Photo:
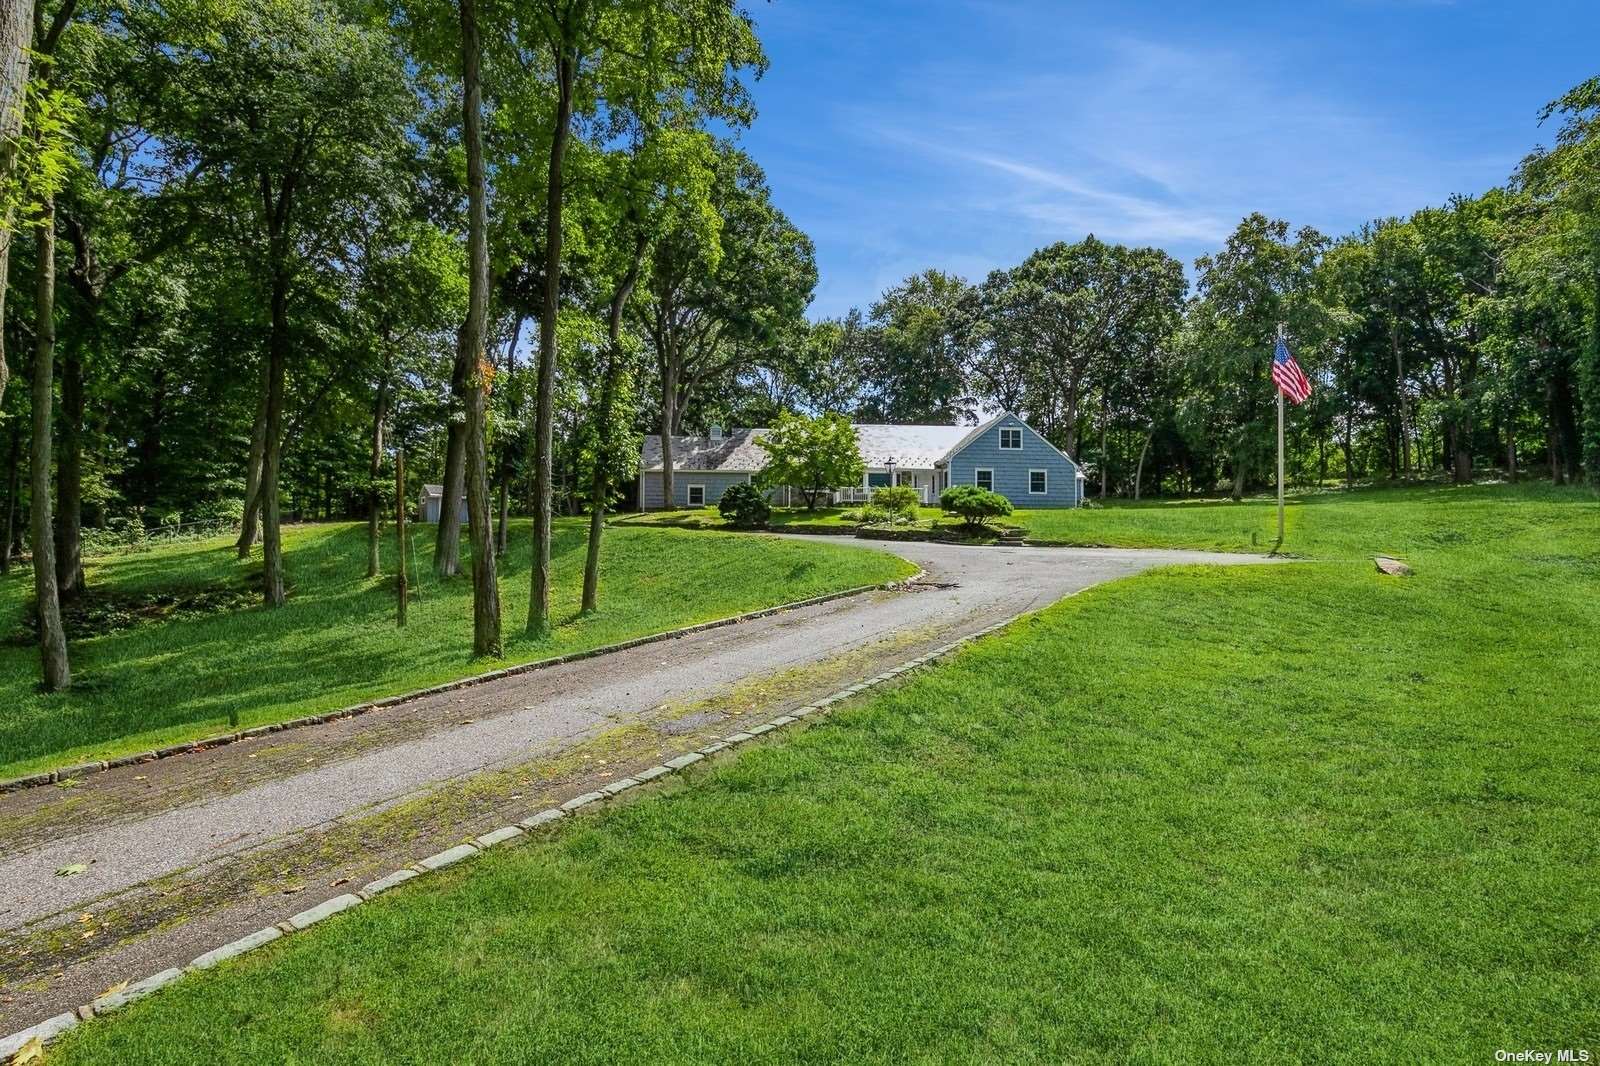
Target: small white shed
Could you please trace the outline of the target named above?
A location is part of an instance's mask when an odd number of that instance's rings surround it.
[[[443,495],[443,486],[436,484],[424,484],[418,496],[417,520],[424,523],[438,523],[440,514]],[[459,522],[464,525],[468,521],[466,500],[464,495],[458,501]]]

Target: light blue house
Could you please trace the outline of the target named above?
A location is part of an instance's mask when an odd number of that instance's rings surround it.
[[[876,488],[896,484],[916,488],[924,504],[935,504],[941,491],[954,484],[973,484],[1005,495],[1016,508],[1078,507],[1083,495],[1083,476],[1078,465],[1013,413],[1006,411],[974,427],[929,425],[856,425],[857,440],[866,468],[861,484],[835,487],[827,503],[865,502]],[[714,505],[728,486],[753,480],[766,466],[767,454],[759,444],[768,429],[744,429],[725,433],[715,426],[707,436],[673,436],[674,499],[678,508]],[[640,470],[640,505],[644,510],[663,508],[661,437],[652,434],[643,440]],[[772,492],[778,503],[800,504],[800,491],[779,487]]]

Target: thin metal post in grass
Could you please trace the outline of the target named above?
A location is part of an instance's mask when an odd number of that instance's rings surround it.
[[[406,564],[407,560],[406,545],[406,499],[403,448],[396,448],[396,523],[398,568],[397,585],[397,627],[404,627],[406,623],[407,595],[408,597]]]
[[[1285,536],[1284,485],[1284,403],[1285,395],[1282,388],[1275,385],[1277,404],[1277,541],[1274,547],[1275,552],[1282,547]],[[1286,332],[1284,323],[1278,323],[1277,342],[1281,346],[1284,342]]]

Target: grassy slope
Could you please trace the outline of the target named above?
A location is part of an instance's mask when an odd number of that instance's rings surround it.
[[[748,752],[678,795],[649,799],[418,885],[151,999],[69,1039],[64,1062],[471,1061],[1188,1061],[1490,1061],[1494,1048],[1593,1046],[1599,1041],[1600,789],[1593,760],[1600,715],[1600,506],[1577,491],[1484,489],[1376,494],[1299,509],[1288,546],[1324,561],[1269,568],[1169,570],[1085,592],[788,742]],[[1195,510],[1181,522],[1203,544],[1237,536],[1237,511]],[[1367,556],[1380,549],[1404,554],[1419,571],[1405,581],[1378,577]]]
[[[37,651],[31,647],[0,646],[0,777],[285,719],[422,687],[490,668],[494,664],[471,660],[470,584],[465,578],[441,585],[428,567],[433,527],[416,528],[412,571],[421,563],[420,587],[404,632],[395,628],[392,578],[365,579],[365,526],[313,526],[286,531],[286,563],[292,587],[289,606],[275,613],[260,608],[127,630],[72,644],[76,689],[58,697],[37,694]],[[507,663],[529,661],[837,590],[905,576],[910,564],[879,553],[758,538],[696,535],[667,530],[613,529],[604,541],[600,613],[586,620],[577,617],[586,532],[578,522],[560,522],[553,547],[557,631],[549,641],[531,641],[522,634],[528,593],[529,526],[518,524],[501,568]],[[206,586],[259,574],[260,562],[238,563],[226,542],[217,541],[90,563],[89,583],[128,590]],[[16,574],[0,584],[0,632],[13,632],[31,596],[31,577]]]

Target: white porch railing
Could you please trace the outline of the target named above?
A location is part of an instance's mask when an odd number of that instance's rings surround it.
[[[876,487],[854,486],[836,490],[832,494],[832,502],[836,505],[863,503],[870,502],[872,494],[876,491]],[[900,487],[914,487],[918,493],[920,504],[925,505],[932,505],[931,486],[907,486],[903,485]]]

